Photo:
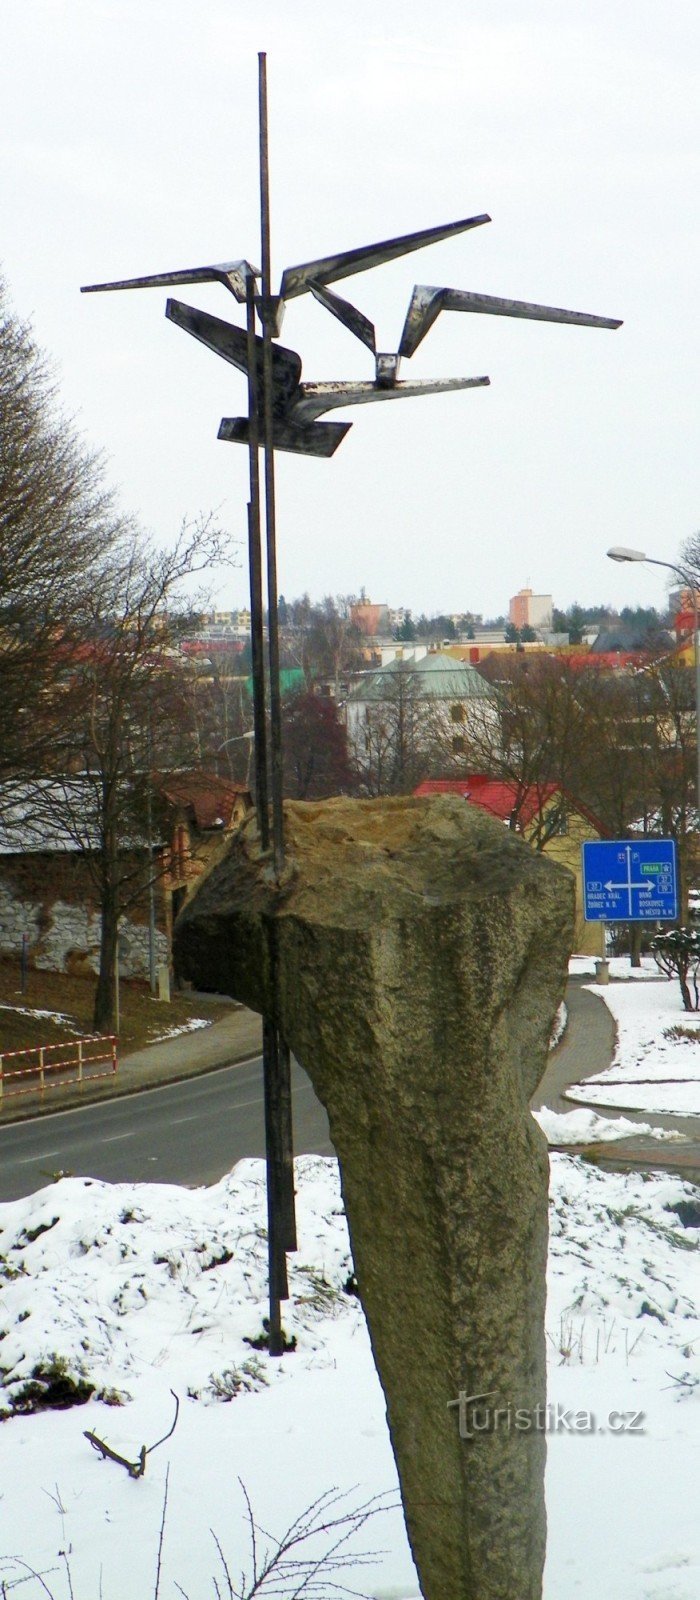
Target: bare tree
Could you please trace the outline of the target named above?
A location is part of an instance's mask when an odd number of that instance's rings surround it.
[[[100,460],[85,449],[70,423],[59,411],[56,388],[46,359],[36,344],[28,324],[20,321],[9,305],[6,288],[0,279],[0,779],[32,771],[50,759],[54,738],[55,717],[63,687],[62,670],[66,652],[84,625],[86,600],[110,553],[124,536],[124,523],[105,487]]]
[[[332,683],[335,697],[339,698],[343,680],[364,665],[362,651],[362,635],[352,621],[350,610],[353,596],[326,596],[319,604],[312,604],[306,594],[301,601],[294,601],[287,604],[288,627],[285,633],[286,649],[296,664],[301,667],[309,686],[319,679],[325,679]]]
[[[222,559],[222,538],[212,519],[184,525],[171,551],[149,550],[134,531],[92,592],[89,617],[83,636],[66,662],[66,684],[55,760],[63,777],[34,784],[34,800],[68,832],[85,859],[96,889],[101,917],[100,958],[93,1023],[98,1032],[114,1029],[116,951],[120,916],[143,891],[149,868],[143,854],[146,806],[154,769],[166,770],[192,763],[194,753],[186,690],[188,666],[178,646],[192,624],[192,611],[182,587],[195,573]]]
[[[534,659],[515,656],[504,659],[495,657],[487,664],[495,699],[495,717],[490,702],[471,722],[471,748],[479,769],[511,785],[514,799],[508,825],[515,831],[521,828],[524,809],[531,813],[533,794],[539,801],[530,820],[531,843],[541,851],[561,825],[566,806],[566,790],[575,790],[585,743],[585,712],[582,700],[580,676],[565,659],[549,657]],[[559,794],[553,797],[550,792],[553,784],[559,786]]]

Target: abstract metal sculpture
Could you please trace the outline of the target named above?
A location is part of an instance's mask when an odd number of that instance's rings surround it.
[[[285,861],[275,510],[274,450],[329,458],[346,435],[352,423],[316,420],[329,411],[343,407],[489,385],[489,377],[399,381],[400,360],[411,357],[442,310],[464,311],[612,329],[622,325],[617,320],[450,288],[416,285],[413,290],[398,352],[377,352],[375,328],[363,312],[334,292],[329,285],[491,221],[482,214],[289,267],[283,272],[278,295],[271,292],[269,177],[266,56],[259,54],[259,110],[261,271],[245,259],[86,286],[81,293],[220,282],[246,310],[245,330],[175,299],[167,299],[166,317],[248,376],[248,416],[222,419],[218,438],[248,445],[250,480],[248,527],[257,817],[262,850],[272,845],[274,870],[279,880]],[[286,1251],[295,1248],[295,1237],[289,1051],[280,1033],[275,1007],[263,1026],[270,1291],[269,1350],[279,1356],[284,1348],[279,1302],[287,1296]],[[300,355],[272,340],[279,338],[286,301],[308,292],[373,353],[376,373],[371,381],[302,382]],[[260,444],[264,451],[265,521],[267,592],[268,674],[264,662],[261,519]],[[271,992],[276,995],[276,952],[270,947]],[[269,755],[266,716],[266,677],[269,694]],[[267,797],[272,799],[272,839]],[[263,337],[255,333],[257,314]]]
[[[611,329],[621,326],[618,320],[468,291],[422,285],[414,285],[398,352],[377,352],[375,326],[359,309],[333,292],[327,285],[492,220],[484,214],[290,267],[283,272],[279,294],[273,297],[254,296],[261,323],[279,336],[286,300],[308,292],[375,355],[374,381],[301,382],[302,361],[297,353],[279,344],[272,345],[272,444],[274,449],[326,457],[333,454],[353,424],[316,421],[324,413],[342,407],[401,398],[409,398],[489,385],[489,377],[399,381],[401,358],[411,358],[442,310],[479,313]],[[250,354],[246,331],[175,299],[167,299],[166,317],[240,370],[248,374]],[[261,274],[246,261],[238,261],[92,286],[84,292],[147,287],[166,287],[202,282],[221,282],[240,302],[246,299],[246,281]],[[217,435],[222,440],[250,443],[250,417],[223,418]],[[258,424],[262,432],[264,338],[254,335],[258,402]]]

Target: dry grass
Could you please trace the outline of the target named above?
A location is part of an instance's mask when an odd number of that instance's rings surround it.
[[[26,991],[22,994],[19,962],[0,959],[0,1050],[6,1051],[63,1042],[76,1035],[88,1035],[92,1030],[92,1011],[94,999],[94,980],[63,974],[30,969],[27,974]],[[169,1003],[153,1001],[147,983],[123,980],[120,986],[120,1025],[119,1042],[122,1050],[134,1050],[154,1042],[173,1028],[180,1027],[193,1017],[206,1017],[215,1020],[230,1008],[232,1002],[216,998],[194,998],[176,992]],[[59,1012],[69,1020],[68,1026],[48,1017],[38,1018],[25,1014],[23,1009]]]

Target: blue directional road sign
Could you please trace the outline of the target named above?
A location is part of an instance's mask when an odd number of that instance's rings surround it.
[[[582,845],[582,871],[585,920],[611,922],[676,920],[679,916],[677,863],[675,841],[671,839],[648,839],[638,841],[622,840],[589,842]]]

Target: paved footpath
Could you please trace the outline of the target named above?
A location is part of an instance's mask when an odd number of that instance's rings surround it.
[[[551,1054],[547,1069],[532,1104],[534,1110],[546,1106],[556,1112],[569,1112],[586,1102],[579,1099],[573,1101],[563,1096],[566,1088],[602,1071],[611,1064],[615,1046],[615,1027],[613,1018],[603,998],[584,986],[591,981],[573,979],[568,982],[566,997],[568,1016],[567,1028],[561,1043]],[[584,1153],[598,1165],[615,1170],[662,1169],[696,1182],[700,1181],[700,1117],[681,1117],[593,1104],[588,1108],[613,1121],[618,1114],[630,1122],[651,1124],[681,1133],[683,1140],[663,1142],[642,1134],[608,1143],[599,1141],[585,1146],[569,1145],[553,1146],[569,1153]]]

